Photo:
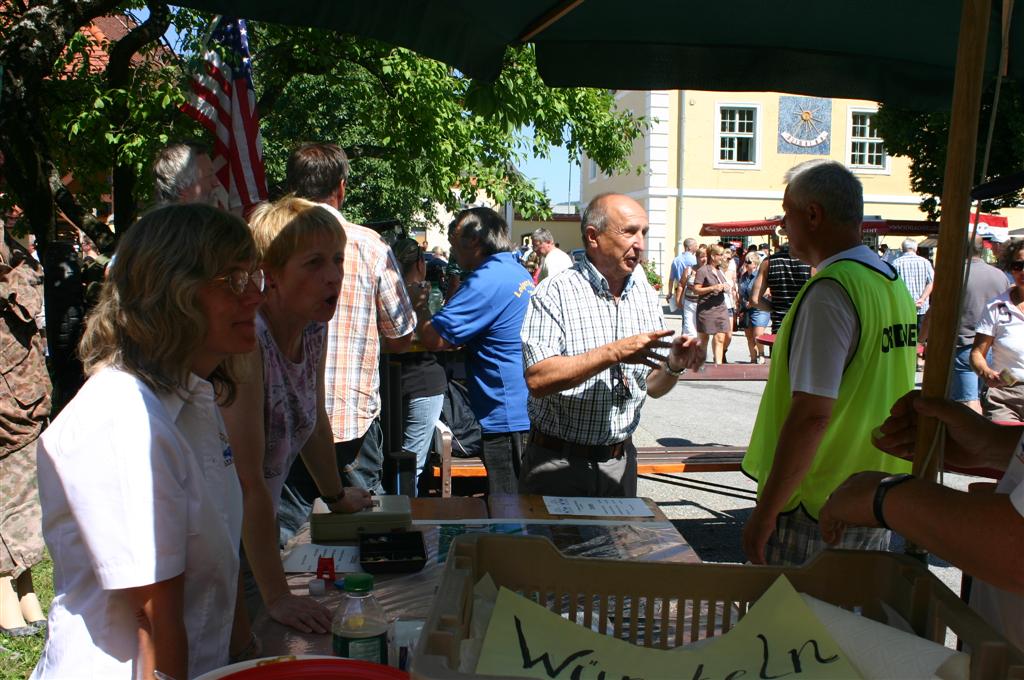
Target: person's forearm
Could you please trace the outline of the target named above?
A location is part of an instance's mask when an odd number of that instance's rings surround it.
[[[774,515],[780,513],[796,490],[811,466],[830,419],[828,416],[800,413],[794,404],[783,426],[776,448],[771,470],[757,504]]]
[[[282,596],[290,593],[278,548],[279,530],[269,493],[265,488],[261,490],[250,490],[244,499],[244,513],[242,527],[242,536],[245,553],[265,604],[269,605]]]
[[[979,348],[973,348],[970,354],[970,362],[973,370],[980,375],[984,376],[985,375],[992,370],[988,364],[984,354]]]
[[[927,302],[933,289],[933,283],[928,283],[924,289],[919,299],[922,303]]]
[[[188,640],[184,620],[184,573],[164,581],[122,591],[137,618],[137,658],[142,678],[151,679],[155,670],[174,678],[188,678]]]
[[[614,343],[609,343],[579,355],[573,356],[552,356],[529,367],[524,374],[531,396],[539,398],[575,387],[620,361],[615,351]]]
[[[334,496],[340,495],[344,489],[334,449],[333,434],[325,414],[318,422],[316,427],[300,454],[321,495]]]
[[[652,369],[649,373],[646,379],[648,396],[652,398],[659,398],[672,390],[679,380],[679,376],[672,376],[663,366],[656,369]]]
[[[140,649],[140,657],[152,659],[154,669],[172,678],[188,678],[188,646],[187,631],[182,616],[173,621],[173,617],[164,616],[155,608],[150,608],[145,611],[149,621],[150,631],[140,630],[140,647],[145,646],[147,650]],[[156,677],[143,674],[145,678]]]
[[[912,480],[891,489],[885,497],[883,512],[887,524],[905,538],[972,575],[1005,590],[1024,595],[1024,571],[1020,567],[1020,558],[1024,556],[1024,518],[1015,509],[1007,495],[991,493],[966,493],[921,480]]]
[[[416,334],[420,342],[428,351],[439,351],[453,347],[437,331],[431,322],[432,315],[427,308],[417,309],[418,322]]]

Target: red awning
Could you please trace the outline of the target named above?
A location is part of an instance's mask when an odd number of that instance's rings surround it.
[[[862,222],[862,234],[905,236],[931,236],[939,234],[939,223],[925,220],[869,219]],[[703,223],[700,233],[701,236],[729,237],[734,236],[763,236],[775,234],[777,229],[783,225],[782,217],[767,220]],[[983,213],[980,218],[979,232],[983,235],[988,233],[983,226],[1006,229],[1008,222],[1005,216],[987,214]]]
[[[771,220],[743,221],[712,223],[703,223],[700,233],[701,236],[717,236],[721,237],[738,236],[764,236],[773,235],[784,222],[781,218],[769,219]]]

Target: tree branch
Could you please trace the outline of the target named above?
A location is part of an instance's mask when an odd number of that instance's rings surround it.
[[[116,89],[126,87],[130,78],[132,58],[147,44],[157,41],[167,30],[170,25],[171,17],[169,6],[164,2],[150,1],[146,3],[150,13],[146,20],[136,26],[117,42],[111,49],[106,70],[106,75],[109,87]]]
[[[384,146],[365,144],[358,144],[344,148],[346,154],[350,159],[361,158],[386,158],[392,155],[391,150]]]

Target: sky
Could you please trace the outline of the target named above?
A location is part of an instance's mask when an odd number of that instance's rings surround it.
[[[552,205],[569,201],[578,201],[580,191],[580,169],[575,161],[570,162],[567,151],[564,147],[556,147],[551,150],[550,159],[531,158],[520,164],[519,169],[524,175],[532,179],[537,187],[546,189]]]

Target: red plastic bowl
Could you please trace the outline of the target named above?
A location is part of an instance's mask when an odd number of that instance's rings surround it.
[[[240,671],[224,676],[223,680],[336,680],[341,677],[350,680],[406,680],[410,677],[406,672],[387,666],[361,661],[340,658],[322,659],[289,660],[269,663]]]

